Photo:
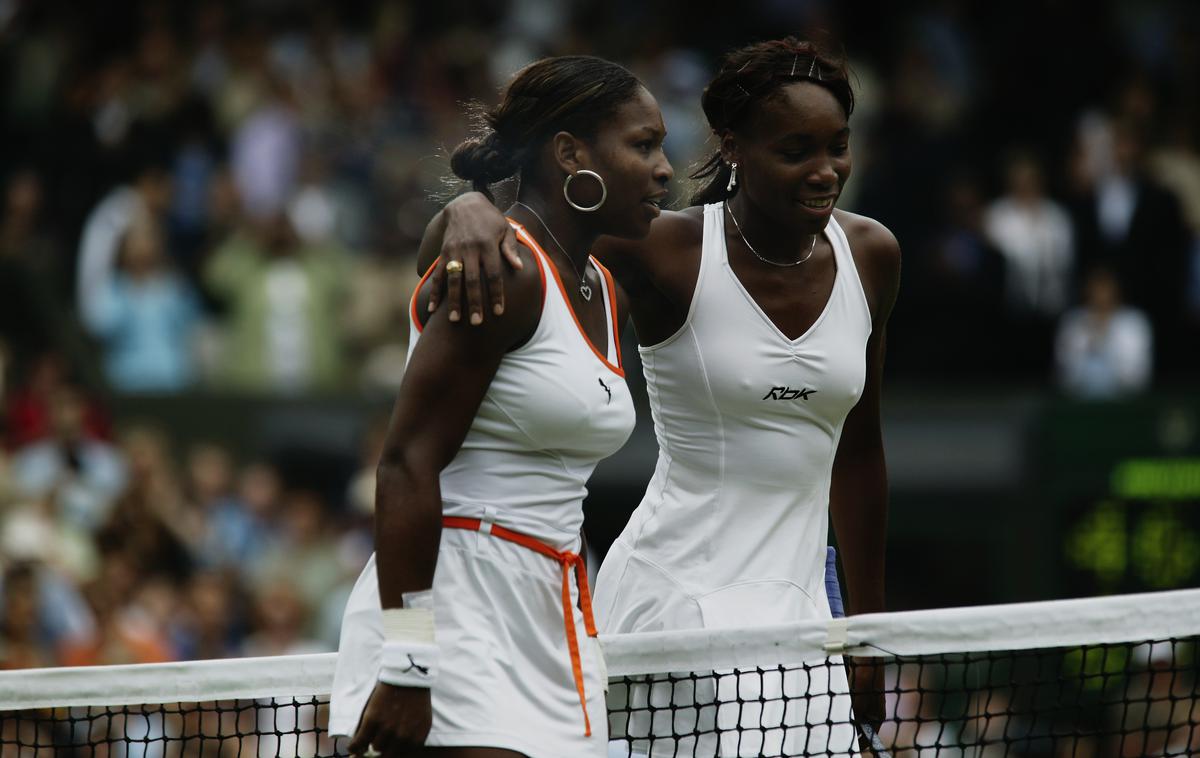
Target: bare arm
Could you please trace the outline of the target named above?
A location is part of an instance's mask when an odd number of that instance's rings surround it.
[[[536,327],[540,301],[535,292],[542,286],[534,265],[525,272],[508,272],[505,282],[526,306],[516,308],[510,318],[493,320],[475,330],[450,321],[447,313],[433,313],[412,355],[399,392],[377,472],[376,505],[376,560],[382,608],[401,608],[403,594],[432,588],[441,528],[440,472],[456,455],[505,353]],[[423,744],[432,720],[428,689],[397,687],[380,682],[375,688],[350,748],[352,753],[361,754],[370,744],[385,754]]]
[[[884,607],[884,563],[887,515],[887,477],[880,422],[880,403],[887,325],[898,293],[900,270],[900,250],[895,238],[885,227],[870,219],[852,216],[842,223],[853,233],[852,244],[872,313],[872,333],[866,345],[866,376],[862,397],[847,416],[833,466],[830,507],[849,593],[848,612],[852,614],[882,611]]]
[[[465,298],[470,323],[477,326],[486,319],[483,303],[488,302],[494,315],[502,314],[506,303],[501,273],[508,267],[520,268],[515,235],[506,219],[482,193],[472,191],[452,200],[429,224],[417,260],[420,274],[436,263],[430,278],[432,297],[428,303],[431,311],[444,304],[449,307],[451,321],[459,320]],[[649,343],[673,332],[687,311],[698,270],[702,221],[701,208],[680,212],[666,211],[651,224],[649,236],[637,240],[603,236],[597,239],[592,253],[610,269],[618,285],[618,298],[622,324],[631,308]],[[446,272],[446,263],[453,260],[462,263],[461,272]]]
[[[866,379],[862,396],[847,417],[833,466],[830,507],[849,595],[847,610],[849,614],[880,612],[885,609],[885,565],[888,489],[880,420],[880,402],[887,324],[898,292],[901,254],[895,238],[881,225],[863,218],[867,230],[854,240],[873,315],[873,329],[866,348]],[[854,709],[860,723],[877,729],[884,717],[883,670],[870,659],[856,659],[851,667]]]

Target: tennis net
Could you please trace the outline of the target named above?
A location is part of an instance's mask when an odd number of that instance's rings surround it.
[[[1155,756],[1200,754],[1200,681],[1197,658],[1200,635],[1200,589],[1104,598],[882,614],[756,628],[620,635],[601,638],[610,677],[608,698],[612,756],[762,756],[879,755],[955,758],[1009,756]],[[332,739],[324,729],[335,655],[318,655],[0,673],[0,756],[318,756],[347,754],[347,741]],[[883,721],[855,718],[881,706]]]

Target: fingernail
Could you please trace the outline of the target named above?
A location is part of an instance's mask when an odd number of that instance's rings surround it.
[[[470,315],[470,321],[471,325],[478,325],[482,323],[483,319],[480,313],[475,312]]]
[[[449,321],[459,321],[459,312],[456,310],[451,310],[449,314]]]
[[[495,304],[493,308],[494,315],[502,315],[504,311],[504,306],[501,304]]]
[[[435,302],[432,300],[430,300],[427,306],[427,311],[432,313],[435,309]]]

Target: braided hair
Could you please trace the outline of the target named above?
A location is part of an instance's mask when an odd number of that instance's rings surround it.
[[[797,81],[808,81],[830,90],[849,118],[854,108],[854,96],[849,82],[847,65],[842,54],[832,52],[827,44],[791,37],[752,44],[732,52],[725,57],[720,70],[705,88],[702,98],[702,106],[710,127],[718,136],[741,125],[755,105],[777,95],[784,86]],[[722,160],[719,148],[694,170],[689,177],[701,185],[689,202],[696,205],[723,201],[737,192],[727,189],[731,168]]]
[[[455,175],[472,183],[474,189],[492,197],[489,186],[514,176],[531,166],[544,142],[559,131],[566,131],[582,139],[593,138],[599,128],[619,107],[633,98],[642,83],[621,65],[592,56],[562,56],[543,59],[528,65],[516,74],[505,90],[500,104],[489,110],[475,103],[476,134],[458,145],[451,155],[451,169]]]

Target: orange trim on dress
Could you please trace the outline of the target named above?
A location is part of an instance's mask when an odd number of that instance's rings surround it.
[[[530,233],[520,223],[510,219],[510,223],[516,228],[518,238],[533,250],[546,258],[568,311],[572,318],[585,342],[595,355],[612,371],[623,378],[625,375],[622,366],[610,363],[605,355],[598,351],[583,328],[572,306],[556,266],[551,258],[540,246]],[[617,318],[615,311],[612,315],[614,329]]]
[[[615,281],[610,271],[592,256],[592,261],[605,278],[610,300],[610,306],[612,317],[611,321],[613,329],[612,339],[618,366],[623,369],[623,363],[620,344],[620,329],[621,325],[618,319],[619,312],[617,304]]]
[[[559,551],[533,538],[491,523],[489,531],[491,535],[519,545],[557,561],[561,568],[561,594],[564,617],[564,628],[570,655],[573,675],[585,721],[585,736],[591,736],[590,719],[588,715],[581,656],[570,595],[570,572],[574,568],[579,589],[580,605],[587,635],[592,638],[597,636],[587,579],[586,569],[582,556],[568,551]],[[483,525],[482,519],[443,516],[443,527],[479,531]]]
[[[423,330],[423,325],[418,317],[417,302],[421,288],[432,274],[438,264],[440,256],[433,261],[433,262],[421,278],[415,288],[410,305],[410,315],[412,322],[420,334]]]

